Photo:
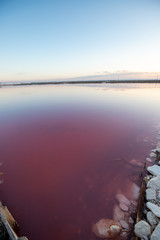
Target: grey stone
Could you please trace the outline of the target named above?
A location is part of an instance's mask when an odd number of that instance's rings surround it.
[[[159,176],[160,174],[160,166],[156,165],[154,165],[152,166],[147,168],[148,172],[149,172],[154,176]]]
[[[160,217],[160,207],[159,207],[156,205],[150,202],[146,202],[148,203],[146,204],[148,209],[149,209],[158,217]]]
[[[157,218],[154,214],[154,212],[153,214],[150,210],[149,213],[148,211],[146,217],[147,215],[147,219],[150,224],[154,229],[155,227],[158,223],[158,219]]]
[[[139,222],[135,224],[135,228],[134,231],[136,236],[142,239],[147,237],[151,235],[151,227],[148,223],[143,220],[139,221]]]
[[[152,188],[148,188],[146,191],[146,198],[148,201],[152,200],[156,200],[156,191]]]
[[[152,234],[150,239],[153,240],[160,240],[160,222],[156,227]]]
[[[157,200],[160,201],[160,191],[157,191]]]
[[[158,177],[153,177],[147,184],[147,188],[151,188],[157,191],[160,190],[160,176],[156,176]]]

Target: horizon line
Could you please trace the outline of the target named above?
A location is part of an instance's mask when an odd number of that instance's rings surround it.
[[[71,81],[67,80],[52,81],[54,80],[48,81],[30,81],[18,82],[20,81],[14,82],[5,82],[7,83],[2,82],[0,83],[0,87],[15,86],[21,86],[38,85],[52,85],[69,84],[90,84],[97,83],[95,84],[102,83],[112,83],[110,84],[119,83],[160,83],[160,79],[137,79],[117,80],[113,80],[109,79],[111,80],[69,80]]]

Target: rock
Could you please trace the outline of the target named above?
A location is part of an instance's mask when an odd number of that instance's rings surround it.
[[[159,176],[160,174],[160,166],[156,165],[154,165],[152,166],[147,168],[148,172],[149,172],[154,176]]]
[[[139,221],[139,222],[135,224],[135,228],[134,231],[136,236],[142,239],[147,237],[150,236],[151,232],[151,227],[148,223],[143,220]]]
[[[153,240],[160,240],[160,222],[156,227],[152,234],[150,239]]]
[[[156,149],[152,149],[152,152],[156,153]]]
[[[134,182],[132,185],[132,194],[133,200],[137,200],[139,196],[139,193],[140,189]]]
[[[135,207],[137,207],[137,203],[138,204],[136,201],[132,200],[131,200],[132,205]]]
[[[123,194],[119,193],[115,195],[117,196],[116,197],[120,204],[125,204],[126,206],[130,206],[131,202],[127,199],[129,198],[126,198]]]
[[[107,238],[114,239],[120,235],[122,228],[122,227],[119,222],[109,219],[103,219],[99,220],[92,228],[93,233],[94,232],[97,237],[103,238]]]
[[[157,200],[160,201],[160,191],[157,191]]]
[[[156,200],[156,191],[152,188],[148,188],[146,191],[146,198],[148,201],[152,200]]]
[[[151,162],[153,161],[149,158],[146,158],[146,161]]]
[[[149,209],[158,217],[160,217],[160,207],[159,207],[156,205],[150,202],[146,202],[148,203],[146,204],[148,209]]]
[[[151,188],[157,191],[160,190],[160,176],[156,176],[158,177],[153,177],[147,184],[147,188]]]
[[[153,214],[150,210],[149,213],[148,211],[146,217],[147,215],[147,219],[150,224],[154,229],[155,227],[158,223],[158,219],[157,218],[154,214],[154,212]]]
[[[160,161],[159,160],[158,165],[160,165]]]
[[[136,159],[133,159],[129,161],[129,163],[135,166],[142,167],[143,167],[143,163]]]
[[[151,158],[156,158],[156,154],[153,152],[151,152],[150,155]]]
[[[124,213],[120,208],[120,207],[116,205],[114,208],[113,212],[113,216],[114,220],[118,221],[122,219],[124,219]]]
[[[126,221],[122,220],[119,221],[122,227],[123,228],[129,230],[129,225]]]
[[[121,203],[120,206],[121,210],[125,212],[127,212],[129,209],[127,205],[126,207],[126,205]]]
[[[160,147],[157,147],[156,150],[159,154],[160,152]]]
[[[135,223],[133,222],[135,221],[131,218],[133,217],[129,217],[128,222],[131,224]]]
[[[159,154],[160,152],[160,142],[158,142],[156,148],[156,150]]]
[[[160,142],[158,142],[156,146],[156,148],[160,148]]]

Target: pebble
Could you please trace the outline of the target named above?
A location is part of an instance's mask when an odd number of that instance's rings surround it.
[[[151,211],[147,212],[147,216],[146,214],[147,218],[148,221],[152,227],[153,228],[155,228],[156,224],[157,226],[158,221],[157,217],[153,214],[155,213],[153,213]]]
[[[147,237],[151,235],[151,227],[148,223],[143,220],[139,221],[139,222],[135,224],[135,228],[134,231],[136,236],[142,239]]]
[[[160,240],[160,222],[156,227],[152,234],[150,239],[153,240]]]
[[[148,172],[149,172],[154,176],[156,176],[160,175],[160,166],[156,165],[154,165],[152,166],[147,168]]]
[[[158,217],[160,217],[160,207],[159,207],[156,205],[150,202],[147,202],[146,206],[147,204],[147,208],[148,208]]]
[[[151,188],[157,191],[160,190],[160,176],[156,176],[158,177],[153,177],[147,184],[147,188]]]
[[[149,202],[151,200],[156,200],[156,191],[152,188],[150,188],[146,190],[146,198]]]

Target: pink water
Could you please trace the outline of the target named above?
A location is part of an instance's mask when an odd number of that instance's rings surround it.
[[[31,240],[47,240],[51,239],[58,240],[96,240],[95,236],[91,230],[93,223],[102,218],[112,218],[115,195],[119,190],[128,194],[131,180],[139,184],[139,178],[142,168],[131,166],[127,163],[132,159],[137,159],[143,163],[154,143],[156,130],[155,125],[159,120],[160,115],[156,109],[160,96],[160,86],[152,86],[120,85],[124,87],[105,85],[99,86],[56,86],[13,88],[0,88],[0,159],[3,163],[1,169],[4,173],[3,178],[3,183],[0,187],[0,195],[3,202],[10,210],[20,225],[20,232]]]

